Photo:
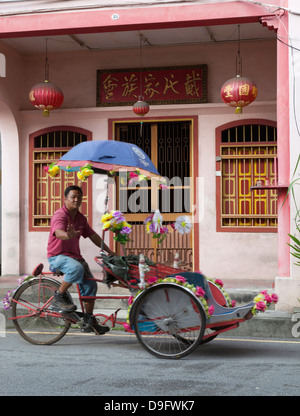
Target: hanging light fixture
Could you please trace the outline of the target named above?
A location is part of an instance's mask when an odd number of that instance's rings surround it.
[[[133,110],[136,115],[142,116],[146,115],[149,111],[149,105],[148,103],[144,101],[144,97],[139,95],[138,100],[133,106]]]
[[[224,103],[232,107],[236,108],[236,113],[242,113],[242,108],[252,103],[256,99],[258,91],[256,84],[250,78],[242,76],[242,59],[240,55],[240,25],[238,25],[238,54],[236,60],[236,76],[230,79],[223,84],[221,88],[221,97]]]
[[[37,108],[43,111],[43,117],[49,117],[50,111],[58,108],[62,105],[64,98],[63,92],[60,88],[49,81],[49,69],[47,49],[47,37],[46,39],[46,50],[45,73],[45,81],[37,84],[32,87],[29,93],[29,99],[32,104]]]
[[[143,89],[142,76],[142,44],[143,36],[144,35],[140,34],[140,95],[138,96],[138,100],[133,106],[133,110],[135,114],[142,117],[146,115],[149,111],[149,105],[148,103],[144,101],[144,98],[142,94]],[[141,133],[140,133],[142,136],[142,126],[143,122],[141,120]]]

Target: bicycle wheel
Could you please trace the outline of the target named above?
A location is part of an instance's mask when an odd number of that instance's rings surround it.
[[[194,351],[201,342],[205,328],[206,322],[205,314],[202,306],[200,302],[188,289],[171,283],[163,283],[154,286],[142,292],[133,304],[133,308],[132,321],[138,341],[150,353],[160,358],[178,359],[183,357]]]
[[[31,280],[25,283],[18,289],[13,298],[12,307],[12,317],[16,329],[25,340],[33,344],[42,345],[49,345],[54,343],[61,339],[67,332],[71,324],[62,318],[61,314],[53,312],[49,307],[54,293],[60,286],[59,282],[45,278]]]

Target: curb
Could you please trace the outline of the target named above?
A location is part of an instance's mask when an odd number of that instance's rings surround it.
[[[287,339],[300,340],[300,314],[290,314],[286,312],[269,310],[263,313],[258,314],[251,319],[241,323],[238,328],[222,333],[222,337],[243,336],[247,337],[268,338]],[[6,322],[6,329],[14,328],[14,325],[12,321],[8,319],[11,315],[11,310],[6,310],[0,309],[0,314],[4,315]],[[117,320],[121,322],[126,322],[127,314],[127,309],[121,309],[117,315]],[[96,309],[94,314],[100,314],[109,315],[115,312],[115,309]]]

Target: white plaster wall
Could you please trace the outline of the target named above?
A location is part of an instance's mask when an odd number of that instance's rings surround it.
[[[2,275],[13,274],[18,274],[20,266],[20,222],[21,218],[20,205],[20,163],[18,121],[23,79],[22,69],[23,65],[23,61],[20,54],[0,42],[0,51],[5,55],[6,65],[6,76],[0,79],[0,125],[2,169],[1,174],[1,189],[2,193],[1,198],[2,217],[1,232],[1,271]]]
[[[129,68],[140,66],[140,49],[114,49],[116,50],[92,51],[92,52],[81,50],[77,52],[49,54],[48,58],[50,70],[50,81],[54,83],[63,89],[65,99],[61,108],[92,108],[96,106],[96,73],[98,69]],[[167,47],[143,47],[143,67],[208,64],[208,103],[221,103],[220,88],[225,81],[235,76],[237,48],[236,41],[231,43],[171,46]],[[259,42],[249,41],[241,42],[241,54],[243,61],[243,75],[252,78],[257,84],[259,90],[257,101],[267,101],[276,99],[276,40],[268,40]],[[44,80],[44,54],[31,56],[24,58],[24,79],[22,109],[33,109],[28,99],[28,93],[33,85]]]

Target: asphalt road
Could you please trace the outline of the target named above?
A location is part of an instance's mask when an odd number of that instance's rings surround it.
[[[186,400],[193,398],[197,401],[200,396],[300,396],[300,340],[272,340],[220,337],[204,345],[188,356],[180,360],[157,359],[140,346],[135,336],[119,331],[113,331],[103,336],[76,333],[77,335],[68,334],[59,342],[51,346],[36,346],[28,343],[12,330],[8,330],[5,337],[0,337],[0,396],[103,396],[102,405],[115,406],[111,402],[113,398],[125,401],[132,397],[148,396],[147,402],[157,400],[158,396],[173,400],[180,398]],[[160,410],[165,410],[165,401],[162,401]],[[153,401],[152,406],[159,406]]]

